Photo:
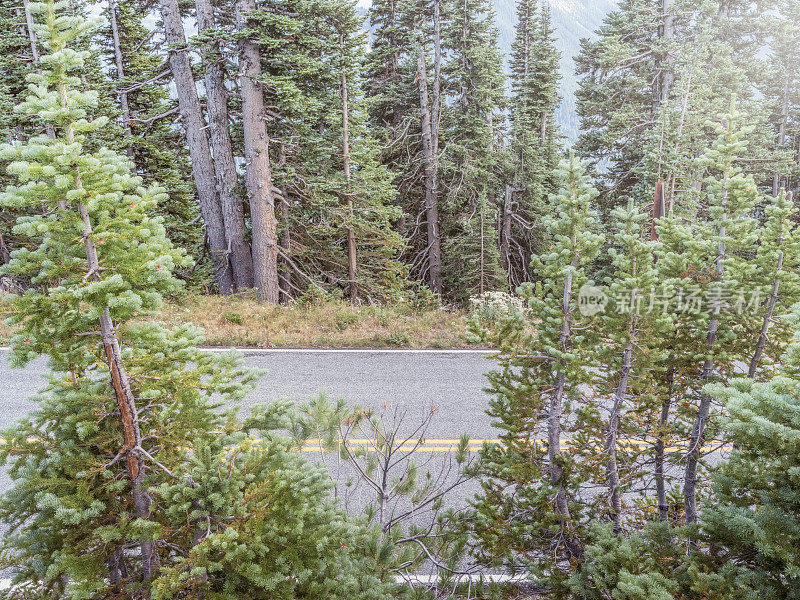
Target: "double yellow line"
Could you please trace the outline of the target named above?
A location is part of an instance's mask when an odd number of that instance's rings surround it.
[[[394,452],[412,452],[433,453],[438,452],[451,453],[457,451],[461,442],[460,439],[423,438],[418,440],[414,439],[405,440],[393,449]],[[330,452],[336,450],[326,446],[325,441],[320,439],[308,439],[303,445],[300,450],[307,453]],[[346,441],[347,445],[354,450],[362,448],[368,451],[375,451],[377,444],[376,439],[366,438],[353,438]],[[469,439],[466,450],[470,452],[478,452],[484,444],[501,446],[501,441],[497,439]],[[653,442],[642,440],[621,440],[618,444],[619,449],[632,449],[652,446]],[[707,445],[702,448],[702,453],[713,452],[730,452],[732,448],[731,444],[726,444],[720,441],[715,445]],[[565,451],[575,447],[570,439],[561,440],[561,450]],[[672,452],[685,451],[686,447],[670,446],[665,448],[665,452]],[[28,443],[39,442],[38,438],[27,438]],[[0,437],[0,445],[4,445],[9,442],[4,438]],[[536,440],[546,447],[546,440]],[[256,444],[262,440],[254,440]],[[339,440],[340,445],[343,440]]]
[[[405,440],[393,451],[408,452],[455,452],[460,444],[460,439],[422,439],[420,440]],[[368,451],[374,451],[377,443],[375,439],[363,438],[347,439],[347,445],[353,449],[364,448]],[[500,439],[469,439],[467,446],[468,452],[478,452],[484,444],[502,446]],[[323,440],[315,439],[308,439],[301,448],[301,452],[313,452],[332,451],[326,447]],[[654,442],[634,439],[618,441],[618,448],[623,449],[629,449],[649,447],[653,446]],[[715,445],[706,445],[702,448],[702,452],[730,452],[732,448],[731,444],[726,444],[720,441]],[[570,439],[561,440],[560,448],[565,451],[575,447]],[[686,451],[685,447],[670,446],[665,448],[665,452],[671,452]],[[546,447],[547,440],[536,440]]]

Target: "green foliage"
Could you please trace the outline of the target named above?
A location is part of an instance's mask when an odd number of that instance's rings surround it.
[[[687,563],[682,555],[682,549],[673,536],[674,532],[669,525],[650,523],[641,531],[625,537],[614,534],[610,525],[594,522],[587,533],[587,542],[582,569],[570,577],[568,587],[573,597],[589,600],[612,598],[616,600],[674,600],[686,579]]]
[[[510,141],[506,183],[512,190],[512,205],[503,205],[503,218],[507,220],[508,240],[501,239],[503,268],[507,270],[510,283],[515,286],[530,279],[528,269],[532,254],[542,249],[547,235],[540,220],[547,209],[547,196],[556,191],[555,169],[558,163],[559,135],[554,116],[558,106],[559,64],[559,53],[556,49],[549,8],[543,5],[540,9],[536,0],[520,0],[517,4],[517,23],[510,57],[511,85],[512,95],[510,101]]]
[[[709,586],[717,589],[720,598],[796,598],[800,583],[800,512],[797,477],[798,403],[798,374],[800,346],[796,340],[784,356],[775,376],[768,381],[758,382],[748,379],[735,379],[726,386],[715,384],[708,389],[728,410],[723,426],[734,448],[729,459],[715,472],[713,483],[715,501],[702,513],[702,524],[711,544],[713,558],[718,568],[717,574],[704,576]]]
[[[0,153],[17,185],[9,185],[0,197],[4,206],[45,209],[19,218],[14,231],[28,239],[29,248],[15,250],[2,273],[30,279],[33,285],[11,303],[9,320],[19,328],[12,342],[12,360],[19,365],[46,354],[53,372],[32,413],[4,434],[6,441],[0,456],[14,484],[0,500],[0,516],[6,528],[2,543],[3,567],[13,569],[14,584],[1,595],[6,598],[260,598],[384,598],[388,590],[369,546],[374,536],[365,528],[349,522],[330,499],[326,476],[293,451],[308,428],[281,403],[258,409],[239,423],[235,405],[254,384],[259,374],[243,368],[236,354],[208,354],[198,349],[203,335],[190,325],[169,330],[157,324],[130,322],[160,306],[162,295],[182,288],[172,272],[190,261],[169,243],[161,218],[152,214],[164,191],[133,176],[128,158],[96,144],[108,119],[92,117],[99,94],[81,85],[80,73],[89,54],[75,49],[93,25],[69,13],[69,2],[32,3],[43,45],[42,72],[30,74],[29,98],[18,107],[21,114],[53,124],[57,138],[41,135],[5,146]],[[149,574],[140,551],[150,545],[159,565]],[[127,445],[135,425],[141,435]]]
[[[550,478],[545,429],[550,398],[557,381],[563,381],[566,398],[579,397],[581,385],[589,382],[592,374],[585,368],[594,362],[594,341],[577,311],[578,291],[588,281],[588,273],[604,239],[594,230],[598,222],[591,205],[597,193],[589,184],[584,165],[573,156],[559,166],[560,191],[551,199],[554,215],[545,218],[545,225],[554,237],[551,248],[535,260],[534,271],[541,285],[524,287],[523,296],[533,317],[508,319],[497,335],[501,349],[499,370],[488,374],[493,397],[488,412],[501,432],[500,439],[504,447],[484,446],[477,472],[481,479],[482,493],[476,500],[476,554],[481,564],[530,569],[534,576],[547,586],[560,585],[569,570],[565,538],[572,535],[571,530],[584,525],[579,489],[586,476],[569,452],[560,457],[564,469],[562,479],[572,516],[564,520],[552,504],[556,490]],[[564,306],[564,297],[570,298],[569,306]]]

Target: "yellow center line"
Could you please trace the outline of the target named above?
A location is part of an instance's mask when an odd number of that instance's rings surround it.
[[[408,452],[455,452],[462,442],[458,439],[436,439],[404,440],[400,446],[395,447],[393,451]],[[301,448],[301,452],[330,452],[336,449],[327,446],[325,440],[317,439],[308,439]],[[505,447],[499,439],[469,439],[466,448],[468,452],[478,452],[484,444]],[[347,440],[347,444],[352,447],[366,447],[362,449],[374,452],[375,447],[379,445],[375,439],[363,438],[355,438]],[[702,452],[732,452],[733,446],[720,441],[716,441],[715,445],[708,444],[702,448]],[[620,449],[650,446],[654,443],[644,440],[622,440],[617,444]],[[571,440],[562,440],[560,446],[561,450],[569,450],[575,447]],[[669,453],[685,451],[685,447],[673,446],[665,447],[664,451]],[[41,440],[38,438],[26,438],[27,443],[34,443]],[[534,440],[545,448],[547,444],[546,440]],[[0,436],[0,445],[6,445],[8,440]],[[254,438],[253,443],[258,444],[264,440]],[[338,440],[338,444],[342,444],[342,440]],[[599,446],[596,450],[602,450]]]

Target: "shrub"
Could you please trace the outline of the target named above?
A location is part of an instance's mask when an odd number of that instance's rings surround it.
[[[231,311],[230,311],[223,314],[223,319],[233,324],[239,325],[243,325],[244,319],[241,314]]]

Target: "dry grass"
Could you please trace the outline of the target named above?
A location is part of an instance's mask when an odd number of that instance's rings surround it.
[[[433,310],[425,312],[414,312],[405,307],[389,307],[367,306],[357,308],[343,302],[326,302],[307,305],[279,306],[263,306],[247,298],[191,295],[166,305],[159,316],[160,320],[172,325],[189,322],[204,328],[208,346],[351,348],[457,348],[470,346],[464,335],[463,313],[455,311]]]
[[[166,305],[154,319],[172,325],[190,322],[204,328],[208,346],[350,348],[459,348],[472,346],[464,336],[463,313],[458,311],[434,310],[415,312],[406,307],[389,307],[367,306],[356,308],[344,302],[325,302],[307,305],[279,306],[263,306],[248,298],[188,295]],[[7,344],[12,332],[0,319],[0,343]]]

